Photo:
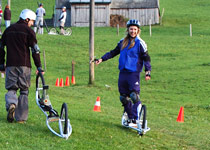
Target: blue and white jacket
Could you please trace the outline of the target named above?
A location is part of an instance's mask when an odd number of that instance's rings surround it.
[[[138,36],[135,39],[135,44],[132,48],[128,49],[130,45],[130,41],[129,44],[123,50],[122,48],[122,44],[123,40],[124,39],[120,40],[115,49],[108,52],[103,56],[101,57],[103,61],[105,61],[116,56],[116,55],[120,54],[119,61],[119,68],[120,72],[141,72],[143,68],[144,65],[145,67],[145,71],[151,71],[150,57],[147,50],[147,46],[145,42]]]

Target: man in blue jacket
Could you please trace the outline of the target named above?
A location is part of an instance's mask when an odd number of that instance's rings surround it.
[[[142,70],[144,65],[146,74],[145,78],[146,80],[150,80],[150,74],[151,68],[150,61],[150,57],[147,50],[147,46],[145,42],[139,37],[140,31],[140,24],[138,20],[129,20],[127,23],[127,31],[128,33],[126,37],[119,41],[119,42],[114,50],[112,50],[101,57],[101,59],[97,60],[96,63],[97,65],[104,61],[105,61],[114,57],[119,54],[120,54],[119,61],[119,70],[120,70],[118,83],[118,87],[120,95],[120,100],[122,104],[124,107],[124,111],[127,112],[129,118],[127,124],[128,125],[132,124],[132,123],[136,124],[136,119],[138,119],[138,109],[141,109],[141,103],[139,95],[140,91],[140,73]]]

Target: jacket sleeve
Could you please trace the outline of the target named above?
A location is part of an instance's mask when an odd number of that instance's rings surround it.
[[[151,59],[148,53],[148,51],[143,54],[143,59],[145,70],[146,71],[151,71],[151,62],[150,64],[151,60]]]
[[[59,18],[59,21],[63,19],[64,18],[64,14],[62,12]]]
[[[40,67],[41,67],[40,54],[38,53],[39,54],[35,53],[32,53],[32,57],[34,61],[34,63],[37,68]]]
[[[2,39],[0,39],[0,65],[4,64],[5,62],[5,53],[4,46],[5,48],[5,43],[3,37],[4,39],[4,33],[2,36]]]
[[[149,53],[148,55],[147,47],[145,43],[142,43],[140,47],[141,60],[142,58],[144,66],[145,67],[145,71],[151,71],[151,63],[150,65],[151,59]]]
[[[36,43],[37,45],[37,41],[36,36],[33,30],[31,28],[30,33],[31,33],[29,37],[30,38],[29,40],[30,42],[29,41],[29,46],[33,48]],[[32,51],[32,57],[34,61],[34,63],[37,68],[40,67],[41,67],[41,65],[40,54],[38,53],[33,53]]]
[[[106,53],[106,54],[101,57],[102,60],[105,61],[114,57],[119,54],[120,54],[120,48],[121,50],[120,45],[120,41],[115,48],[116,49],[111,50],[111,51]]]

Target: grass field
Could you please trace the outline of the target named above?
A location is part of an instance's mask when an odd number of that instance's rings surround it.
[[[39,47],[46,52],[47,68],[45,75],[46,83],[50,86],[49,95],[54,108],[59,112],[63,101],[68,104],[69,117],[74,131],[68,140],[61,139],[50,132],[45,123],[45,117],[38,107],[35,102],[35,67],[32,68],[32,77],[29,98],[29,118],[26,124],[7,123],[6,116],[4,96],[6,92],[4,88],[4,79],[0,79],[0,149],[14,149],[19,150],[38,149],[49,150],[53,149],[96,150],[128,150],[155,149],[160,150],[164,149],[173,150],[178,150],[182,149],[191,150],[207,150],[210,146],[210,118],[210,101],[209,96],[210,86],[210,32],[209,27],[210,21],[209,16],[210,2],[207,0],[160,0],[161,12],[164,7],[163,25],[158,25],[152,26],[152,36],[149,35],[149,26],[142,27],[142,32],[141,36],[147,44],[152,61],[152,79],[147,82],[144,79],[144,73],[141,74],[141,100],[147,107],[147,115],[148,125],[151,129],[145,136],[139,137],[136,132],[122,127],[121,124],[121,118],[123,109],[119,100],[119,95],[117,87],[118,73],[118,56],[95,67],[95,85],[88,85],[89,77],[89,28],[72,28],[73,34],[69,37],[65,36],[37,35]],[[95,28],[95,56],[98,58],[108,51],[114,48],[119,40],[125,35],[125,28],[120,28],[120,35],[116,36],[116,29],[107,27],[105,28]],[[14,15],[12,22],[16,21],[21,10],[27,7],[36,10],[36,3],[32,0],[12,0],[12,7]],[[76,62],[75,69],[76,84],[69,87],[55,87],[55,82],[57,78],[62,78],[65,80],[66,76],[71,76],[71,63],[72,59]],[[101,98],[101,113],[94,112],[93,109],[97,96]],[[42,2],[46,3],[47,17],[51,18],[53,2],[47,0]],[[181,106],[184,106],[184,123],[180,123],[176,122],[177,117]],[[190,38],[189,27],[192,23],[193,31],[193,36]],[[105,88],[106,83],[112,88]]]

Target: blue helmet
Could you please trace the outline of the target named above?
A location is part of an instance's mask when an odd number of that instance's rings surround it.
[[[140,22],[138,20],[132,19],[133,20],[129,20],[127,23],[127,28],[131,26],[131,25],[136,26],[139,28],[140,28]]]

